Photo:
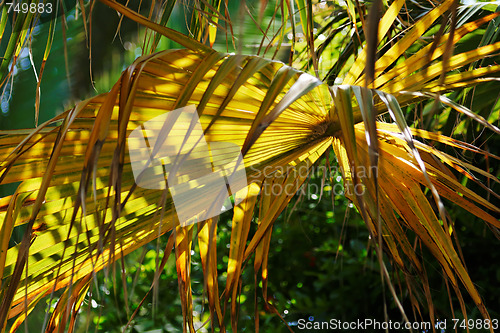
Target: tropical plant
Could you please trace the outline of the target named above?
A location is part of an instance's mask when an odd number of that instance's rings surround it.
[[[87,99],[31,130],[0,130],[0,184],[18,184],[12,193],[0,199],[0,265],[1,287],[0,322],[5,330],[8,318],[17,317],[11,329],[17,329],[40,300],[59,291],[57,304],[43,327],[46,331],[74,330],[76,317],[98,271],[123,261],[124,256],[165,234],[169,237],[150,288],[157,291],[160,274],[174,250],[184,330],[194,332],[191,260],[193,241],[198,243],[212,330],[226,331],[226,307],[230,308],[230,324],[234,332],[238,327],[238,303],[242,271],[253,256],[254,274],[261,272],[264,307],[280,314],[267,299],[268,256],[274,223],[321,160],[329,167],[332,149],[343,176],[346,197],[352,201],[368,228],[378,258],[381,278],[404,317],[408,319],[386,265],[385,255],[402,272],[413,310],[422,317],[426,306],[431,320],[436,320],[422,251],[430,251],[460,302],[463,315],[468,318],[461,292],[464,287],[485,320],[491,317],[466,268],[457,238],[460,229],[445,209],[451,202],[483,220],[497,238],[500,225],[498,199],[498,157],[483,146],[500,131],[493,123],[498,120],[498,89],[499,13],[493,4],[462,5],[457,1],[346,1],[343,6],[327,1],[261,1],[254,21],[263,35],[254,55],[243,55],[236,25],[228,10],[228,1],[190,1],[189,35],[167,27],[175,1],[153,2],[145,16],[114,0],[100,0],[104,4],[145,28],[142,53],[121,75],[109,92]],[[207,141],[236,143],[241,151],[249,185],[233,195],[235,201],[225,282],[219,280],[217,248],[218,217],[180,226],[169,190],[138,187],[132,168],[127,139],[132,131],[154,117],[194,104]],[[30,13],[10,16],[4,0],[0,23],[3,51],[0,79],[4,89],[14,76],[15,64],[42,16]],[[198,194],[183,203],[193,211],[221,193],[205,193],[195,179],[188,179],[189,189],[198,189]],[[45,54],[37,77],[39,89],[45,63],[50,53],[56,22],[65,19],[64,15],[51,18]],[[91,22],[94,0],[77,4],[91,46]],[[482,115],[471,110],[475,94],[496,97],[482,105]],[[182,46],[176,50],[156,50],[164,37]],[[212,149],[212,160],[230,158],[226,149]],[[188,162],[206,167],[211,161],[189,154]],[[15,245],[12,237],[16,230],[24,230],[21,242]],[[227,54],[217,51],[217,37],[224,42]],[[255,15],[244,2],[240,10]],[[169,134],[168,126],[163,128],[159,140]],[[283,62],[271,60],[284,51]],[[480,131],[488,131],[488,138],[475,136]],[[259,311],[254,312],[258,331]]]

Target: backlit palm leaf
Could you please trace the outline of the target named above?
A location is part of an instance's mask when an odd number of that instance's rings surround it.
[[[21,142],[24,134],[2,133],[1,144],[5,153],[2,157],[2,184],[25,180],[14,196],[2,198],[2,222],[7,234],[15,227],[27,223],[33,230],[28,260],[28,277],[21,273],[23,266],[23,244],[8,249],[3,275],[6,279],[3,285],[4,300],[11,299],[13,306],[22,307],[26,290],[14,287],[18,282],[21,287],[28,281],[27,295],[29,300],[41,293],[50,293],[57,282],[57,288],[86,277],[107,262],[108,258],[114,260],[159,236],[159,229],[163,234],[176,226],[170,198],[162,203],[163,192],[135,187],[129,159],[123,151],[125,136],[142,123],[158,115],[186,105],[195,104],[208,141],[231,141],[246,150],[245,163],[249,179],[258,179],[262,166],[277,166],[296,165],[305,160],[313,162],[326,150],[331,139],[327,136],[325,124],[329,120],[328,88],[314,79],[304,80],[301,73],[282,64],[254,57],[229,56],[213,52],[206,54],[187,51],[168,51],[137,61],[110,93],[83,102],[73,109],[45,124]],[[2,307],[5,316],[11,305],[5,300]],[[7,251],[8,238],[1,246]],[[80,171],[75,171],[75,165],[80,165]]]
[[[442,73],[461,68],[500,50],[498,43],[453,56],[446,63],[439,59],[447,49],[439,42],[430,57],[423,57],[424,50],[407,59],[400,57],[454,2],[445,1],[416,22],[413,29],[380,57],[374,66],[373,91],[351,84],[363,85],[366,51],[361,52],[341,86],[330,87],[313,77],[280,63],[253,56],[221,54],[176,32],[155,24],[114,1],[104,2],[128,17],[180,43],[188,50],[166,51],[138,58],[123,74],[110,92],[87,100],[32,131],[0,131],[0,184],[21,182],[13,195],[0,199],[0,262],[1,290],[0,321],[4,326],[7,318],[18,316],[20,322],[41,297],[57,289],[66,288],[49,322],[49,330],[73,322],[94,273],[164,233],[173,231],[165,253],[170,253],[174,244],[185,329],[194,331],[190,275],[191,249],[196,227],[213,325],[224,327],[224,304],[230,303],[233,330],[237,329],[237,301],[243,264],[255,252],[254,269],[262,271],[264,295],[267,278],[267,256],[273,223],[306,179],[312,166],[332,146],[342,168],[347,195],[356,205],[373,236],[383,239],[382,249],[387,250],[399,267],[425,281],[425,270],[407,235],[410,229],[436,258],[457,292],[460,280],[486,319],[488,313],[459,256],[450,236],[456,230],[443,211],[441,197],[451,200],[482,219],[495,231],[500,224],[490,213],[499,213],[500,209],[465,187],[454,177],[451,168],[470,176],[474,172],[498,183],[495,177],[411,137],[419,137],[489,156],[487,153],[461,142],[434,133],[408,128],[399,107],[425,98],[447,99],[434,94],[479,83],[500,70],[499,65],[450,74],[440,79]],[[234,210],[226,285],[222,297],[217,283],[216,218],[185,227],[179,225],[169,190],[143,188],[136,185],[129,156],[127,137],[143,123],[163,114],[191,105],[195,105],[207,142],[232,142],[241,149],[248,179],[251,183],[246,190],[234,193],[239,202]],[[393,1],[379,25],[380,41],[396,18],[405,1]],[[455,40],[497,16],[494,14],[456,29]],[[9,247],[9,240],[14,227],[28,226],[22,244]],[[396,124],[375,123],[375,116],[388,111]],[[193,210],[208,198],[198,194],[185,203]],[[271,195],[262,189],[274,185],[286,191]],[[249,237],[256,206],[258,210],[256,233]],[[476,115],[475,119],[498,134],[499,130]],[[213,158],[227,158],[225,150],[215,151]],[[360,169],[377,171],[377,177],[361,173]],[[472,115],[468,109],[454,105],[458,111]],[[192,161],[203,165],[211,162],[201,159]]]

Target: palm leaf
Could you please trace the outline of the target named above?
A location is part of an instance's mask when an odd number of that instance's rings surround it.
[[[311,89],[310,81],[304,82],[302,74],[280,63],[252,57],[229,56],[211,52],[206,54],[182,50],[164,52],[154,56],[138,59],[111,92],[83,102],[73,109],[46,123],[26,137],[2,132],[2,146],[7,154],[3,156],[1,180],[5,184],[28,178],[18,189],[16,202],[9,197],[2,199],[2,219],[10,229],[24,224],[28,225],[29,254],[23,244],[8,249],[3,275],[7,280],[2,284],[4,295],[3,312],[5,317],[12,307],[18,306],[13,313],[18,313],[26,293],[29,300],[41,293],[46,294],[87,276],[108,262],[130,252],[175,227],[171,198],[162,201],[163,192],[138,188],[134,184],[129,158],[123,156],[125,136],[142,122],[182,105],[197,103],[201,122],[206,128],[205,138],[210,141],[231,141],[246,149],[245,162],[249,177],[256,177],[263,166],[279,167],[298,164],[305,159],[315,161],[326,148],[329,141],[322,126],[329,114],[324,104],[329,90],[323,85]],[[184,244],[182,229],[177,229],[178,245]],[[189,276],[179,270],[181,277],[189,286]],[[30,269],[21,274],[26,258]],[[64,167],[68,162],[72,165],[71,173]],[[27,283],[27,289],[15,287]],[[26,170],[26,165],[33,165],[32,170]],[[2,247],[7,248],[8,242],[2,242]],[[75,171],[75,165],[80,165],[80,171]],[[33,204],[28,203],[31,197],[35,198]],[[178,261],[178,269],[185,265]],[[267,131],[261,131],[264,123]],[[258,106],[265,102],[266,108]],[[180,253],[176,252],[179,261]]]
[[[375,62],[373,86],[381,99],[374,99],[372,91],[352,85],[363,83],[367,50],[363,49],[344,80],[345,85],[330,87],[312,76],[280,63],[255,56],[222,54],[175,31],[152,22],[115,1],[102,1],[127,17],[185,46],[186,50],[165,51],[138,58],[121,76],[110,92],[84,101],[34,130],[0,131],[0,184],[21,182],[14,194],[0,199],[0,262],[1,288],[0,321],[5,327],[6,319],[17,316],[16,327],[43,296],[65,288],[46,329],[54,330],[74,320],[94,273],[163,234],[172,231],[170,246],[175,245],[176,264],[185,325],[184,330],[194,331],[190,272],[193,231],[197,230],[212,320],[224,330],[224,311],[217,281],[215,242],[216,218],[190,226],[180,226],[169,190],[141,188],[136,184],[128,152],[130,133],[149,120],[194,104],[207,142],[233,142],[242,152],[249,186],[234,195],[239,200],[234,212],[223,305],[230,302],[232,330],[237,331],[237,300],[243,264],[255,253],[254,269],[261,269],[265,296],[267,276],[267,256],[273,223],[306,179],[312,167],[332,145],[342,169],[347,196],[355,203],[372,235],[382,240],[376,248],[386,250],[402,270],[418,276],[427,288],[425,270],[408,237],[408,230],[434,254],[457,293],[461,282],[485,318],[489,315],[450,236],[455,230],[442,208],[441,197],[449,199],[482,219],[494,230],[500,227],[498,220],[493,217],[500,209],[461,184],[451,169],[470,175],[474,172],[497,182],[494,176],[416,140],[415,136],[496,158],[468,144],[434,133],[408,128],[399,107],[429,97],[441,100],[470,116],[471,112],[434,93],[475,85],[488,80],[500,70],[497,66],[447,74],[498,52],[500,46],[497,42],[443,60],[445,34],[429,57],[402,58],[403,53],[431,27],[433,23],[451,7],[453,1],[445,1],[422,17],[411,30]],[[378,38],[381,43],[405,1],[394,1],[380,20]],[[188,189],[200,189],[186,203],[192,210],[208,199],[194,179],[187,179]],[[497,16],[493,14],[458,28],[453,35],[454,41]],[[21,244],[8,246],[13,229],[23,225],[27,230]],[[397,124],[375,123],[375,117],[389,111]],[[303,25],[310,28],[311,11],[301,6],[300,13]],[[249,240],[255,206],[259,208],[257,228]],[[265,187],[275,185],[286,190],[277,195],[266,194]],[[225,150],[215,150],[212,158],[223,160],[229,156]],[[208,165],[211,161],[190,155],[192,164]],[[476,115],[475,119],[498,134],[498,129]],[[378,171],[375,175],[361,174],[360,169]]]

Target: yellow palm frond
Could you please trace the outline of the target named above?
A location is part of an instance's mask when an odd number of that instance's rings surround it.
[[[229,56],[212,51],[208,53],[181,50],[168,51],[138,59],[122,76],[111,92],[82,102],[73,109],[42,125],[35,131],[2,132],[0,139],[3,153],[0,178],[3,183],[23,181],[14,195],[2,199],[0,216],[5,234],[9,236],[14,227],[26,224],[28,228],[25,240],[18,246],[8,248],[8,237],[2,240],[2,250],[7,252],[3,271],[4,281],[2,311],[4,317],[19,314],[27,294],[29,300],[84,279],[110,262],[147,243],[161,234],[173,230],[177,224],[170,196],[163,191],[140,188],[135,185],[125,140],[132,130],[154,117],[189,104],[196,104],[207,142],[228,141],[238,145],[245,154],[244,162],[249,180],[258,179],[263,167],[284,168],[307,162],[309,166],[322,155],[331,140],[326,134],[327,129],[324,125],[329,119],[328,88],[317,80],[280,63],[249,56]],[[177,252],[179,274],[188,286],[190,282],[183,263],[189,263],[189,256],[179,262],[181,254]],[[184,244],[182,227],[177,227],[177,248]],[[195,207],[203,197],[192,198]],[[237,256],[241,262],[243,253],[241,248]],[[30,270],[23,272],[27,261]]]
[[[403,55],[441,16],[452,8],[454,1],[446,0],[419,19],[407,33],[384,52],[374,64],[374,80],[365,87],[368,47],[363,48],[340,86],[329,86],[313,76],[278,62],[255,56],[220,53],[195,40],[155,23],[113,0],[101,0],[107,5],[158,34],[169,38],[187,48],[161,52],[139,57],[123,73],[110,92],[88,99],[32,130],[0,130],[0,184],[20,183],[13,194],[0,199],[0,323],[5,327],[7,318],[17,317],[13,327],[18,327],[40,299],[60,289],[64,291],[48,323],[48,330],[63,329],[69,322],[71,328],[95,273],[165,233],[171,233],[161,268],[174,247],[185,331],[194,331],[191,280],[191,247],[196,238],[199,245],[213,328],[224,330],[225,305],[230,306],[232,330],[237,331],[237,308],[243,267],[253,254],[255,274],[260,270],[266,297],[267,257],[273,224],[308,177],[312,168],[332,146],[342,171],[347,196],[356,205],[374,239],[379,239],[376,245],[385,279],[390,280],[382,260],[382,250],[386,250],[399,268],[426,281],[422,260],[415,252],[409,233],[428,249],[439,263],[456,291],[463,285],[485,318],[489,315],[451,237],[457,230],[447,215],[441,198],[452,201],[483,220],[497,234],[500,223],[493,215],[500,213],[500,209],[462,184],[456,177],[456,172],[480,183],[475,175],[498,183],[494,175],[448,154],[416,138],[434,141],[450,147],[469,150],[498,160],[495,156],[464,142],[435,133],[408,127],[400,107],[425,99],[438,100],[498,134],[500,130],[480,116],[440,94],[452,89],[467,87],[494,80],[500,69],[498,65],[466,71],[462,68],[500,51],[500,43],[494,43],[444,59],[449,38],[455,43],[473,30],[497,17],[497,12],[466,24],[423,47],[415,54],[405,59]],[[162,142],[171,132],[171,125],[163,121],[151,132],[144,124],[190,106],[199,121],[202,135],[212,148],[209,157],[196,152],[186,156],[187,171],[182,176],[183,207],[191,211],[196,224],[184,224],[179,216],[180,206],[174,204],[173,194],[165,187],[146,187],[134,172],[131,133],[138,133],[151,138],[147,151],[152,159],[160,148],[154,141]],[[239,191],[230,188],[235,203],[225,286],[219,286],[216,253],[217,217],[202,218],[217,207],[203,208],[222,195],[197,182],[196,173],[210,168],[214,176],[208,182],[220,179],[222,171],[212,170],[214,162],[231,160],[234,152],[220,143],[231,143],[241,154],[247,181]],[[382,42],[406,1],[395,0],[391,3],[378,26],[378,43]],[[298,14],[306,31],[311,30],[312,17],[305,1]],[[14,228],[27,228],[22,242],[16,245],[9,244]],[[175,164],[162,155],[164,165],[153,171],[171,186],[171,178],[163,175],[164,167]],[[212,44],[215,31],[203,28],[196,33],[200,40],[205,35]],[[376,121],[376,117],[389,112],[394,124]],[[192,123],[185,121],[182,125],[194,132]],[[277,310],[264,299],[266,308]],[[279,192],[265,190],[270,188],[280,188]]]

